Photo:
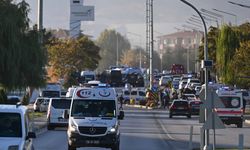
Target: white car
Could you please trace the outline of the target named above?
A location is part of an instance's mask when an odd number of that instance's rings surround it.
[[[171,76],[162,76],[159,80],[159,85],[162,86],[163,86],[169,83],[170,82],[172,82],[172,80]]]
[[[41,112],[46,112],[47,111],[49,102],[49,98],[38,97],[33,105],[33,108],[36,113],[36,111]]]
[[[18,105],[0,105],[0,149],[3,150],[34,150],[32,138],[35,138],[36,136],[34,132],[30,132],[29,129],[28,109],[24,106]]]

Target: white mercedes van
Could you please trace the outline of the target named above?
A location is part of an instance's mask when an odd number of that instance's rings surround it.
[[[116,95],[117,95],[114,88],[102,87],[78,87],[75,91],[73,95],[70,109],[69,118],[69,123],[67,132],[68,138],[68,150],[74,150],[79,147],[101,147],[110,148],[113,150],[119,150],[120,141],[119,120],[123,119],[124,115],[124,111],[119,111],[117,99]]]

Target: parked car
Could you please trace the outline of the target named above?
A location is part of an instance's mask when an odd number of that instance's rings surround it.
[[[30,127],[28,115],[28,111],[27,107],[19,105],[0,105],[0,149],[3,150],[32,150],[34,149],[33,144],[33,140],[31,139],[36,137],[35,133],[30,131]]]
[[[71,98],[50,98],[49,107],[48,105],[47,120],[47,128],[48,130],[52,130],[56,128],[57,127],[66,127],[68,124],[68,119],[67,114],[69,114],[69,111],[71,103]]]
[[[199,100],[192,100],[190,101],[189,102],[189,106],[191,110],[191,114],[194,115],[198,115],[200,111],[200,105],[203,103]]]
[[[174,100],[173,101],[169,108],[169,118],[172,118],[172,116],[188,116],[186,117],[191,118],[191,112],[188,101],[186,100],[179,99],[177,100],[178,99]]]
[[[35,103],[33,104],[33,108],[35,112],[43,112],[47,111],[49,102],[49,98],[39,97],[35,100]]]
[[[21,98],[19,96],[11,95],[12,96],[7,96],[7,100],[6,104],[15,105],[20,102],[21,102]]]

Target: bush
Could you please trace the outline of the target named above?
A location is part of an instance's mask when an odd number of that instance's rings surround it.
[[[0,104],[3,104],[7,102],[7,96],[4,90],[2,89],[0,89]]]

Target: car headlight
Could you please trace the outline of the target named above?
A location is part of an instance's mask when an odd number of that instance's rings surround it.
[[[116,124],[115,126],[112,126],[111,129],[110,127],[108,132],[111,133],[116,133],[118,128],[117,128]]]
[[[8,150],[18,150],[19,148],[19,146],[17,145],[12,145],[8,147]]]
[[[76,125],[72,120],[69,125],[69,131],[72,132],[77,132],[77,126]]]

